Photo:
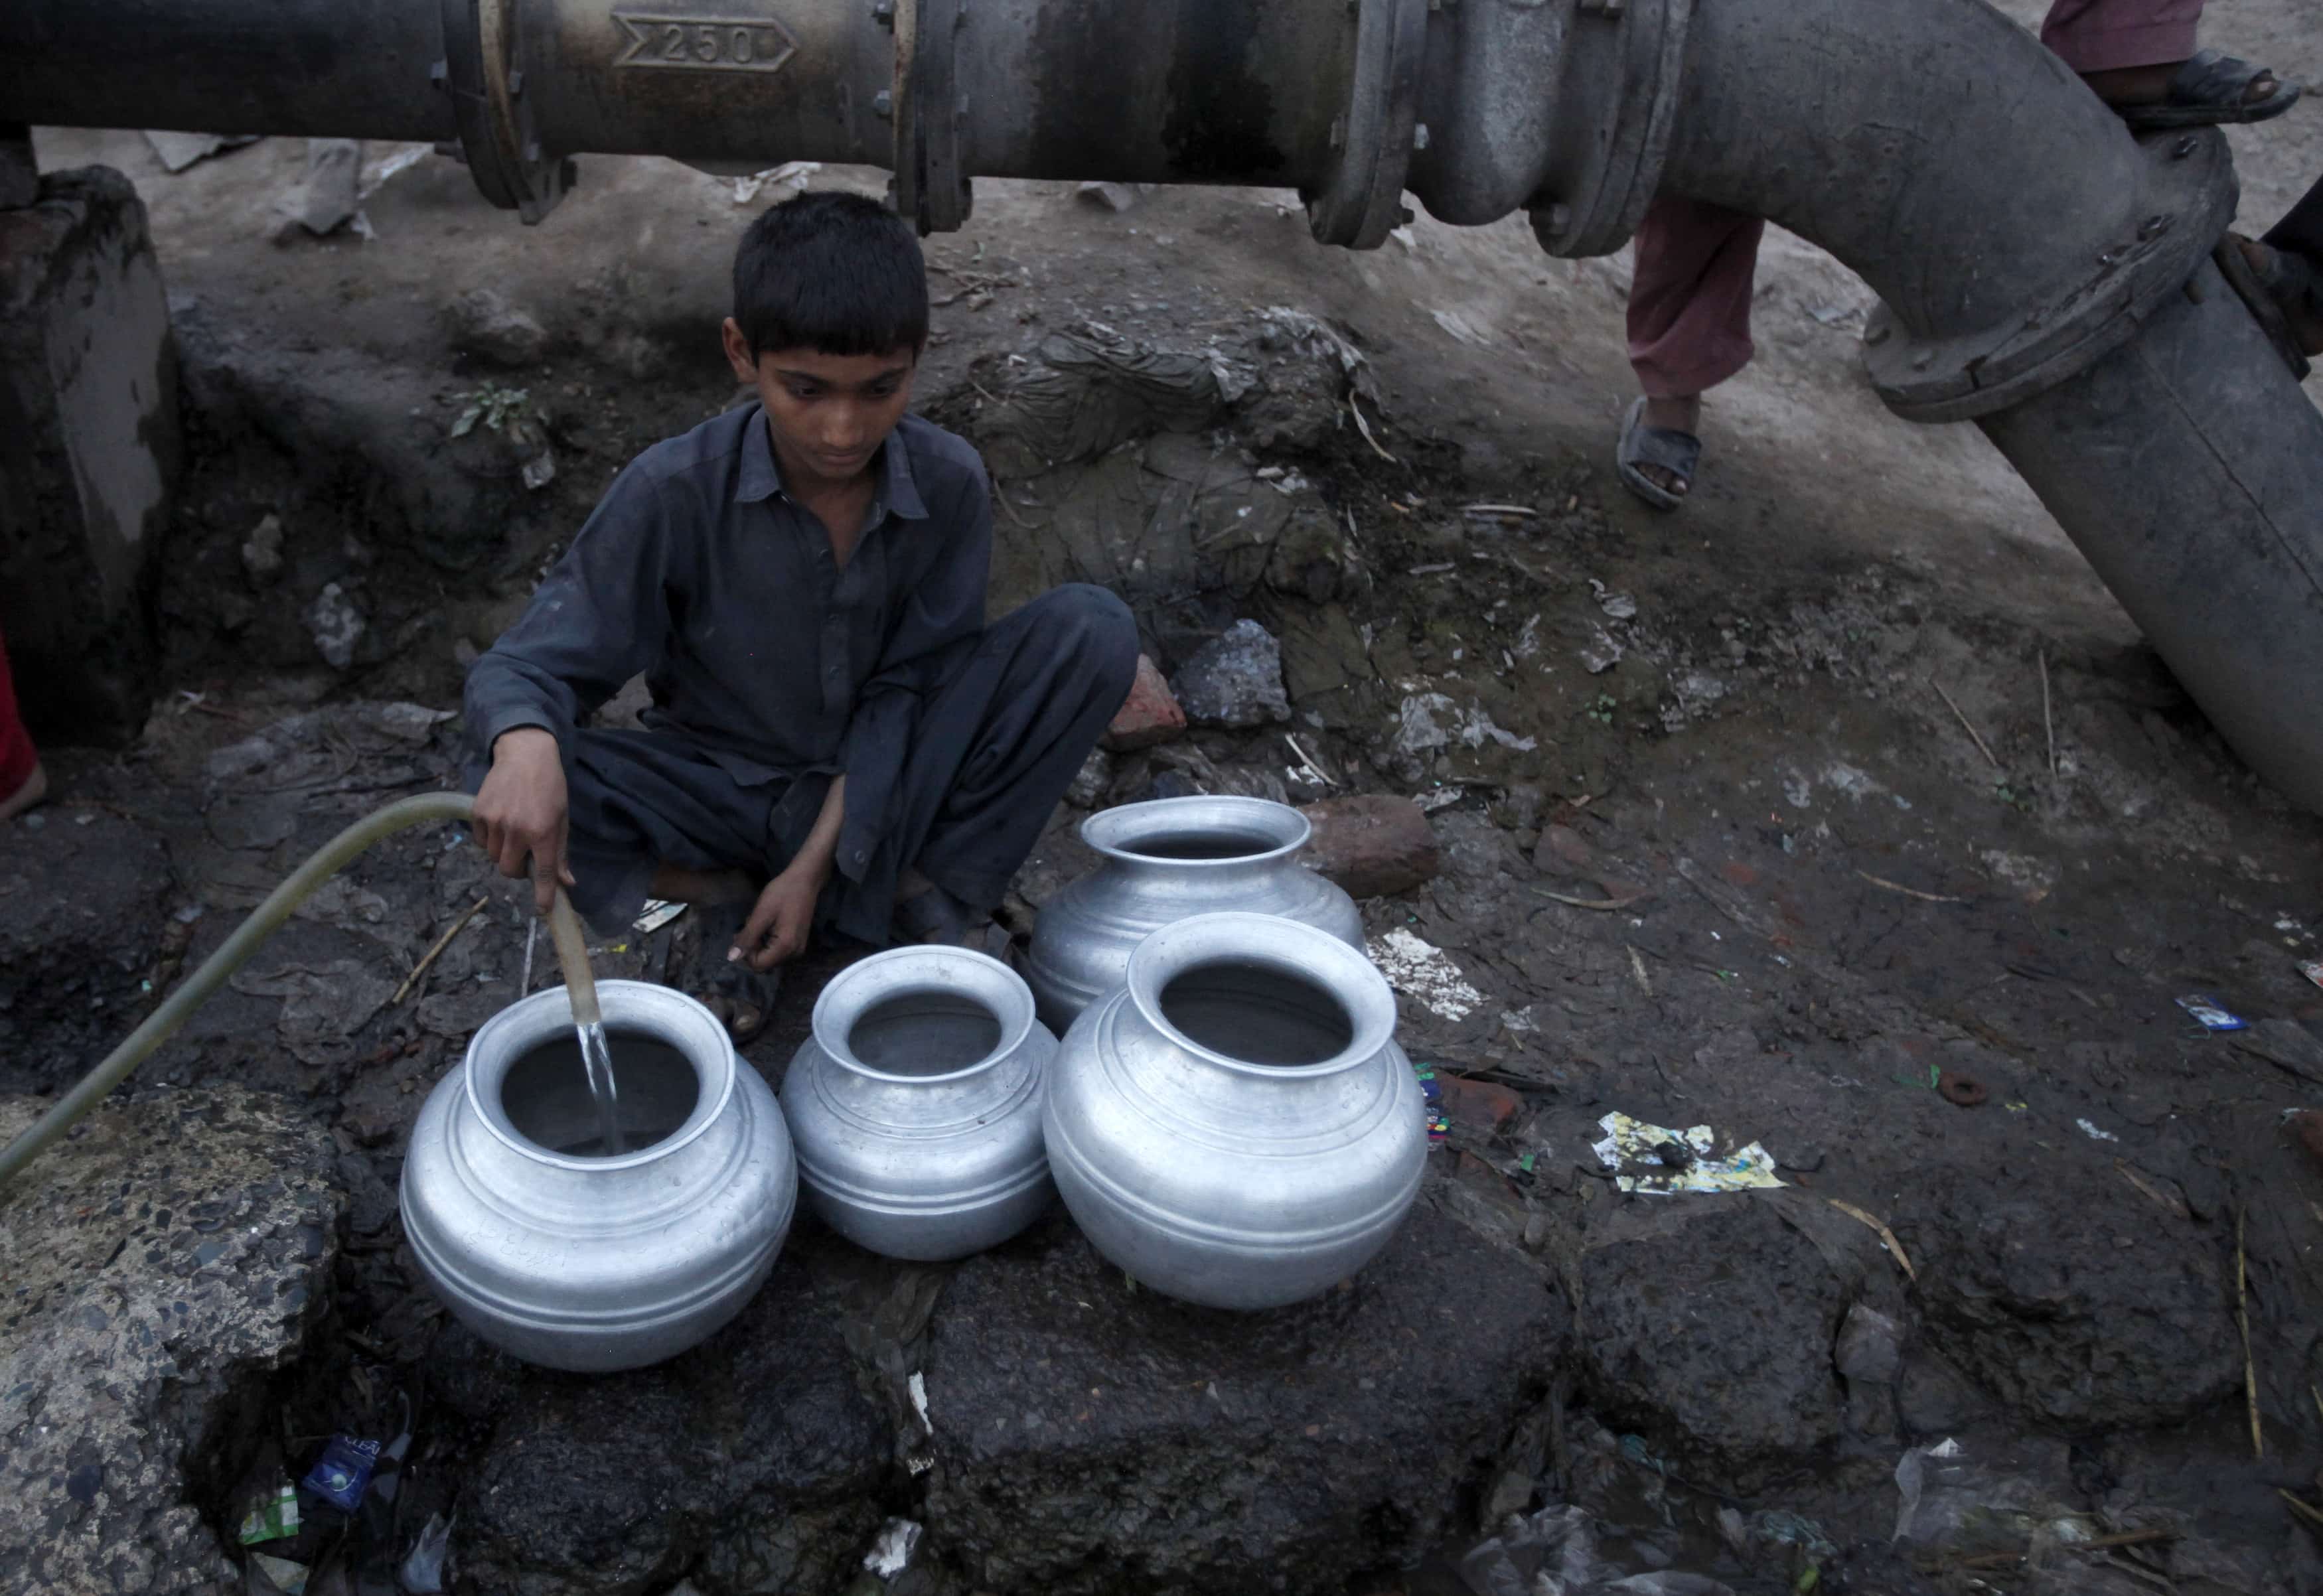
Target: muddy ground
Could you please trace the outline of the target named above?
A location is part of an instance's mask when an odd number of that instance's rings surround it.
[[[1769,1591],[1813,1577],[1868,1587],[2311,1589],[2314,1549],[2278,1489],[2314,1498],[2322,1172],[2281,1121],[2323,1092],[2318,833],[2229,755],[2045,516],[1971,427],[1911,428],[1879,413],[1854,364],[1868,291],[1833,261],[1788,240],[1772,247],[1758,296],[1761,360],[1713,400],[1703,491],[1677,517],[1653,517],[1611,482],[1624,262],[1545,260],[1520,221],[1464,233],[1423,220],[1372,256],[1317,250],[1287,195],[1157,190],[1117,214],[1057,185],[981,184],[972,225],[928,244],[940,304],[919,404],[984,445],[1000,480],[1003,597],[1076,577],[1120,587],[1165,669],[1244,616],[1281,637],[1292,720],[1099,763],[1081,796],[1099,804],[1180,787],[1424,798],[1443,858],[1435,881],[1364,905],[1368,924],[1444,951],[1457,981],[1404,980],[1402,1040],[1414,1057],[1466,1078],[1410,1254],[1354,1313],[1411,1326],[1430,1293],[1475,1300],[1411,1368],[1345,1367],[1365,1384],[1330,1466],[1413,1503],[1409,1522],[1252,1514],[1238,1542],[1056,1492],[1046,1511],[1007,1478],[1209,1481],[1230,1454],[1304,1497],[1299,1403],[1257,1398],[1232,1434],[1194,1442],[1162,1377],[1082,1452],[943,1453],[929,1481],[889,1459],[878,1386],[796,1374],[886,1345],[958,1372],[1044,1333],[1020,1293],[1088,1290],[1107,1316],[1066,1366],[1296,1367],[1357,1321],[1290,1321],[1281,1349],[1143,1329],[1061,1223],[946,1279],[874,1280],[824,1236],[794,1243],[798,1299],[834,1305],[789,1362],[731,1333],[699,1364],[606,1399],[499,1364],[439,1316],[401,1250],[391,1194],[412,1117],[472,1031],[528,978],[520,897],[456,837],[418,831],[375,850],[279,936],[137,1078],[142,1095],[232,1085],[290,1097],[334,1137],[346,1209],[326,1312],[263,1391],[297,1436],[383,1420],[395,1388],[424,1394],[406,1538],[434,1506],[462,1503],[471,1588],[583,1591],[839,1589],[884,1516],[926,1519],[928,1589],[1453,1589],[1452,1557],[1508,1512],[1578,1502],[1606,1523],[1592,1582],[1673,1567]],[[137,133],[41,133],[43,163],[119,165],[150,204],[182,339],[193,463],[155,596],[169,665],[161,704],[133,748],[50,751],[60,797],[0,839],[0,1092],[53,1092],[92,1061],[305,852],[375,803],[451,779],[462,665],[500,630],[624,460],[734,398],[712,337],[733,238],[775,197],[658,161],[583,160],[580,191],[537,230],[487,207],[454,163],[418,152],[364,200],[371,236],[266,242],[270,206],[304,162],[298,141],[269,140],[168,176]],[[1611,1111],[1767,1147],[1787,1189],[1749,1196],[1624,1196],[1588,1149]],[[779,1426],[736,1441],[766,1475],[671,1454],[638,1482],[587,1467],[592,1439],[663,1446],[724,1379],[782,1380],[828,1456]],[[1968,1447],[1999,1544],[1896,1530],[1899,1460],[1951,1436]],[[2263,220],[2310,178],[2323,121],[2239,139],[2248,218]],[[1042,408],[1087,366],[1137,359],[1148,381],[1105,380],[1103,426],[1060,446]],[[749,1059],[776,1081],[843,948],[812,954]],[[2323,78],[2323,53],[2287,8],[2254,8],[2218,41]],[[1017,885],[1017,925],[1082,867],[1069,804]],[[2017,1566],[2018,1530],[2067,1522],[2141,1542]],[[215,1527],[251,1456],[216,1443],[187,1488]],[[682,968],[684,921],[602,952],[621,974]],[[1437,1468],[1410,1404],[1491,1441]],[[2206,1033],[2176,1001],[2200,991],[2254,1023]],[[759,1486],[803,1505],[769,1527],[744,1509]],[[537,323],[525,332],[461,305],[482,289]],[[407,992],[413,962],[479,900],[484,904]],[[961,1412],[1023,1399],[960,1375]],[[280,569],[243,550],[270,515],[281,533]],[[880,173],[824,170],[805,180],[877,191]],[[1147,1548],[1114,1566],[1094,1521]],[[1934,1089],[1946,1071],[1982,1089],[1969,1107]]]

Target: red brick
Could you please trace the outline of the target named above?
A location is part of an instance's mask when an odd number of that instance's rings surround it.
[[[1437,1078],[1442,1096],[1443,1113],[1457,1126],[1474,1134],[1489,1134],[1512,1120],[1522,1106],[1519,1095],[1502,1085],[1464,1078],[1439,1069]]]
[[[1113,752],[1127,752],[1170,741],[1184,734],[1187,720],[1161,670],[1149,656],[1140,655],[1136,675],[1129,694],[1102,738],[1103,747]]]
[[[1408,799],[1392,795],[1369,794],[1324,800],[1301,809],[1314,831],[1304,855],[1308,865],[1359,899],[1406,891],[1432,878],[1440,867],[1439,850],[1425,813]]]

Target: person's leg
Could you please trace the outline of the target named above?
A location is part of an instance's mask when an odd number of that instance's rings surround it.
[[[2053,0],[2040,30],[2041,42],[2082,76],[2173,67],[2193,55],[2204,0]]]
[[[1666,195],[1650,206],[1635,236],[1632,281],[1627,309],[1628,354],[1645,398],[1644,426],[1689,436],[1698,431],[1702,392],[1738,373],[1753,355],[1749,319],[1757,253],[1764,230],[1764,221],[1719,206]],[[1638,468],[1670,493],[1683,495],[1689,484],[1683,476],[1660,465],[1644,464]]]
[[[839,928],[874,943],[888,940],[894,915],[906,936],[947,936],[960,919],[979,925],[997,904],[1097,740],[1127,696],[1134,676],[1139,642],[1127,606],[1104,588],[1077,583],[1051,591],[996,622],[923,709],[898,786],[897,820],[882,846],[884,868],[868,870],[860,885],[840,880]],[[897,887],[918,879],[933,889],[914,894],[896,915]]]
[[[41,803],[48,791],[47,776],[33,744],[19,715],[5,650],[5,639],[0,639],[0,822],[5,822]]]

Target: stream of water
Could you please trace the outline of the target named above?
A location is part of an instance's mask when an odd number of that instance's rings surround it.
[[[627,1151],[620,1123],[617,1088],[609,1045],[602,1023],[586,1023],[576,1025],[581,1053],[598,1120],[603,1156],[619,1156]]]

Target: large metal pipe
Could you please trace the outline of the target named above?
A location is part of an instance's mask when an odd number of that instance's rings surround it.
[[[890,165],[899,207],[928,231],[960,225],[974,175],[1262,184],[1299,188],[1318,240],[1375,246],[1400,218],[1406,191],[1443,219],[1476,225],[1526,207],[1545,246],[1562,255],[1600,254],[1624,243],[1658,186],[1767,216],[1832,251],[1881,293],[1866,360],[1882,399],[1914,418],[1982,420],[2242,755],[2296,801],[2323,810],[2323,722],[2307,684],[2323,679],[2323,422],[2204,267],[2235,206],[2231,161],[2214,132],[2135,141],[2060,62],[1981,0],[11,0],[0,8],[0,121],[458,140],[483,191],[535,221],[558,200],[576,151],[654,152],[706,163],[803,159]]]
[[[1866,357],[1883,399],[1918,419],[1975,419],[2026,480],[2230,745],[2280,791],[2311,810],[2323,806],[2323,417],[2208,258],[2231,218],[2236,190],[2223,139],[2213,132],[2135,139],[2061,61],[1979,0],[1786,0],[1696,11],[1681,91],[1685,109],[1661,179],[1666,189],[1768,216],[1844,260],[1883,297]]]
[[[2323,718],[2323,419],[2215,266],[2206,265],[2144,323],[2141,335],[2074,377],[1979,424],[2034,489],[2228,743],[2272,785],[2309,808],[2323,807],[2323,761],[2317,729]]]

